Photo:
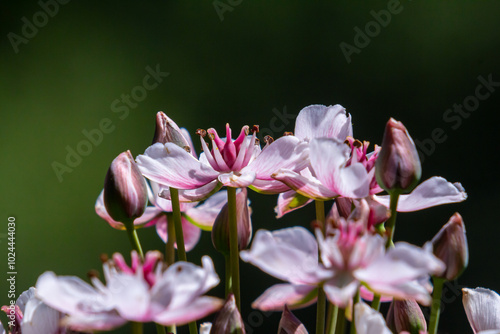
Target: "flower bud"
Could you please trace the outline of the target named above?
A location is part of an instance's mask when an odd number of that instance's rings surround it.
[[[133,158],[130,151],[127,151],[122,153],[116,158],[112,162],[105,179],[104,188],[104,202],[106,210],[113,220],[120,222],[127,222],[132,221],[143,214],[148,200],[147,188],[146,183]]]
[[[400,333],[404,331],[418,334],[420,331],[427,332],[427,325],[423,314],[420,307],[415,300],[398,300],[394,299],[391,303],[386,320],[388,327],[395,333]]]
[[[188,152],[192,151],[191,150],[189,142],[184,136],[181,129],[177,125],[177,124],[164,113],[159,111],[156,116],[156,127],[152,145],[159,142],[163,144],[170,142],[175,144],[183,148]]]
[[[210,333],[213,334],[245,334],[245,329],[243,320],[236,306],[234,295],[230,294],[221,310],[218,312],[212,325]]]
[[[300,321],[299,319],[294,316],[292,312],[288,308],[285,304],[283,311],[281,319],[279,325],[278,333],[281,334],[308,334],[308,333],[304,325]]]
[[[468,247],[465,228],[462,217],[456,212],[445,225],[441,229],[432,240],[433,252],[435,256],[445,263],[446,269],[440,277],[450,281],[459,277],[468,264]]]
[[[236,195],[237,224],[238,236],[238,244],[239,250],[246,249],[250,242],[252,234],[251,210],[247,196],[247,188],[243,188]],[[212,238],[212,242],[216,250],[227,256],[230,248],[229,243],[229,212],[228,203],[226,203],[221,210],[214,222],[211,234]]]
[[[403,124],[391,118],[388,122],[386,126],[381,148],[376,163],[376,176],[378,184],[386,191],[398,191],[402,193],[409,193],[417,184],[421,176],[421,163],[414,143]]]

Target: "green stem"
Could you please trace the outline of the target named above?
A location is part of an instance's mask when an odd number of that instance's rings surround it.
[[[165,256],[166,254],[165,260],[168,266],[172,265],[175,261],[175,247],[174,247],[176,235],[175,231],[175,224],[174,222],[172,213],[167,213],[166,215],[167,225],[166,223],[167,235],[167,240],[165,248]]]
[[[344,334],[345,332],[345,309],[341,308],[339,308],[338,313],[337,322],[335,331],[339,334]]]
[[[326,296],[324,291],[321,286],[318,290],[317,308],[316,321],[316,334],[325,334],[325,325],[326,303]],[[316,200],[315,202],[316,212],[316,219],[321,225],[323,235],[325,235],[326,229],[325,217],[324,202]],[[321,257],[319,257],[319,262],[321,262]]]
[[[174,188],[170,188],[173,216],[175,229],[176,241],[177,245],[178,257],[180,261],[187,261],[187,258],[185,248],[183,233],[180,206],[179,198],[178,193],[178,189]]]
[[[379,311],[381,300],[381,295],[377,294],[374,294],[373,300],[371,306],[374,310]]]
[[[143,328],[142,323],[136,322],[131,322],[131,333],[134,334],[143,334]]]
[[[393,241],[396,221],[397,211],[397,206],[399,198],[400,193],[397,191],[394,191],[390,192],[390,212],[391,216],[390,217],[387,221],[385,225],[386,230],[388,238],[387,239],[386,245],[386,249],[389,249],[392,245],[393,247]]]
[[[327,314],[328,312],[327,321],[327,329],[326,333],[329,334],[335,334],[336,327],[338,315],[338,306],[331,303],[330,304],[329,302]]]
[[[128,222],[123,222],[126,228],[127,234],[133,250],[135,249],[143,260],[144,256],[140,242],[136,231],[134,227],[133,220],[132,220]]]
[[[433,298],[429,326],[428,334],[436,334],[438,326],[439,321],[441,301],[442,289],[444,284],[446,280],[444,278],[434,277],[433,278],[434,287],[432,296]]]
[[[166,334],[165,327],[161,326],[163,325],[157,324],[156,325],[157,333],[160,334]],[[170,329],[169,332],[170,334]]]
[[[240,288],[239,265],[239,254],[237,217],[236,198],[236,188],[231,187],[227,187],[228,204],[229,218],[229,230],[230,236],[229,241],[230,251],[229,258],[230,256],[231,274],[231,292],[234,294],[237,308],[240,310]]]
[[[231,285],[232,285],[231,274],[231,268],[230,259],[229,255],[224,255],[225,261],[225,297],[227,298],[232,288]]]
[[[169,325],[171,326],[167,326],[167,333],[170,334],[177,334],[176,325]]]
[[[352,334],[356,334],[355,317],[355,306],[360,300],[360,290],[358,289],[354,297],[353,296],[352,314],[352,319],[351,323],[350,332]]]
[[[174,221],[175,232],[177,247],[178,257],[179,261],[187,261],[187,257],[185,247],[183,233],[181,213],[180,206],[179,198],[178,189],[174,188],[170,188],[171,199],[172,205],[172,213]],[[198,334],[197,326],[195,321],[189,323],[189,334]]]
[[[326,296],[324,291],[322,287],[318,291],[317,305],[316,326],[316,334],[324,334],[325,332],[325,324],[326,302]]]

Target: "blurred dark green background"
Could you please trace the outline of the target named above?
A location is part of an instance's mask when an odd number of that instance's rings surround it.
[[[443,120],[446,110],[474,95],[479,76],[500,82],[500,3],[496,1],[401,1],[400,12],[391,16],[390,23],[373,33],[368,45],[353,53],[349,64],[339,46],[342,42],[354,45],[355,27],[364,30],[367,23],[374,20],[372,12],[387,9],[388,1],[351,2],[277,2],[220,0],[232,10],[224,11],[222,21],[211,1],[195,2],[148,1],[143,3],[127,1],[71,1],[59,7],[58,12],[44,24],[42,15],[36,17],[40,26],[35,36],[18,45],[17,54],[7,36],[10,32],[22,37],[23,17],[30,21],[43,9],[36,1],[5,1],[1,2],[0,83],[0,156],[2,233],[6,233],[7,217],[15,216],[17,224],[17,288],[20,292],[35,284],[37,277],[46,270],[85,277],[88,269],[100,269],[99,254],[130,251],[125,233],[111,228],[94,213],[94,201],[101,190],[107,167],[116,155],[129,148],[135,156],[142,153],[152,140],[155,112],[162,110],[192,133],[198,128],[216,127],[220,132],[227,121],[235,128],[256,124],[278,137],[284,131],[293,131],[294,120],[286,118],[273,129],[271,125],[276,113],[297,115],[301,108],[311,104],[342,104],[353,116],[355,137],[380,144],[385,123],[390,116],[404,122],[414,139],[424,142],[435,128],[442,128],[447,137],[423,162],[424,179],[437,174],[462,183],[470,196],[466,202],[399,216],[396,238],[420,245],[431,238],[455,211],[461,212],[467,225],[470,250],[470,267],[448,292],[441,324],[441,333],[471,333],[461,302],[460,287],[485,286],[500,292],[498,200],[499,196],[497,126],[500,91],[493,92],[460,124]],[[252,313],[249,304],[276,280],[246,264],[242,264],[243,318],[256,327],[252,333],[275,333],[280,315]],[[251,194],[254,228],[276,229],[299,224],[307,227],[314,216],[312,206],[275,221],[273,211],[276,197]],[[74,149],[85,137],[81,131],[96,129],[103,118],[109,118],[114,128],[78,165],[58,179],[52,167],[54,161],[65,164],[67,145]],[[112,108],[112,103],[142,84],[147,66],[171,73],[121,120]],[[222,278],[222,258],[212,250],[209,233],[204,233],[202,242],[187,256],[197,264],[204,253],[211,254]],[[7,245],[4,237],[0,245],[0,304],[7,304]],[[164,249],[153,229],[139,231],[145,249]],[[313,333],[315,307],[294,312]],[[222,293],[222,286],[211,293]]]

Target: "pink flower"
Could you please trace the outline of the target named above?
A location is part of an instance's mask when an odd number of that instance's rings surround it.
[[[181,196],[181,200],[200,200],[206,198],[219,185],[234,187],[247,187],[253,184],[253,188],[263,192],[276,193],[289,189],[283,184],[272,179],[270,175],[280,168],[287,168],[293,170],[303,169],[307,164],[307,145],[302,144],[298,138],[291,136],[282,137],[267,146],[262,150],[256,140],[257,128],[253,130],[253,135],[248,135],[250,127],[244,126],[236,140],[231,139],[231,130],[227,124],[226,129],[226,138],[220,138],[214,129],[198,131],[204,152],[200,156],[199,160],[185,150],[173,143],[157,143],[149,147],[143,155],[139,155],[136,160],[143,175],[154,182],[167,186],[191,191],[187,192],[189,199]],[[208,132],[212,147],[210,150],[204,138]]]
[[[32,287],[30,289],[23,292],[16,301],[15,305],[3,306],[2,309],[8,316],[10,326],[11,334],[66,334],[66,328],[60,327],[60,320],[65,315],[50,307],[35,296],[36,289]],[[5,332],[0,322],[0,333],[6,334]]]
[[[57,276],[51,272],[42,273],[37,282],[37,296],[46,304],[68,315],[62,322],[72,330],[109,330],[120,326],[128,321],[143,322],[155,322],[166,326],[174,324],[181,325],[201,318],[219,309],[224,302],[220,299],[202,295],[220,282],[214,270],[212,260],[206,256],[202,258],[203,268],[184,262],[177,262],[164,270],[160,252],[148,252],[142,263],[137,253],[132,251],[132,265],[128,266],[120,254],[114,254],[113,259],[104,263],[103,269],[106,280],[106,286],[95,277],[91,278],[93,286],[76,277],[66,276]]]
[[[464,287],[463,292],[463,304],[470,324],[475,334],[477,333],[486,334],[496,334],[500,333],[500,296],[494,291],[483,288],[469,289]]]
[[[356,332],[359,334],[392,334],[391,330],[387,326],[382,314],[381,314],[364,303],[360,302],[355,305],[355,318]]]
[[[279,310],[286,304],[293,306],[304,306],[314,301],[314,291],[321,284],[329,300],[340,307],[346,307],[362,284],[378,294],[396,297],[401,299],[412,298],[425,305],[431,303],[429,280],[429,274],[441,273],[444,269],[444,264],[429,251],[403,242],[396,243],[395,247],[386,251],[384,239],[380,236],[367,233],[366,227],[368,212],[354,212],[348,221],[341,217],[337,229],[329,231],[325,238],[318,229],[317,234],[318,243],[307,229],[299,227],[280,230],[274,232],[258,231],[250,250],[241,252],[242,260],[249,262],[271,275],[290,283],[276,285],[270,288],[254,302],[253,307],[265,310]],[[322,264],[318,264],[318,244],[320,251]]]

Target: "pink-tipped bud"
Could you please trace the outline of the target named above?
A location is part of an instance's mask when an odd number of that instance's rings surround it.
[[[189,142],[184,136],[181,130],[175,122],[167,116],[164,112],[159,111],[156,116],[156,127],[154,136],[152,144],[159,143],[157,142],[164,144],[170,142],[175,144],[183,148],[188,152],[192,151],[191,150]]]
[[[415,300],[395,300],[392,301],[389,309],[386,320],[388,326],[393,333],[407,332],[412,333],[427,332],[427,325],[421,309]]]
[[[107,212],[115,221],[122,222],[129,222],[143,214],[147,203],[148,198],[146,182],[138,168],[130,151],[126,151],[117,156],[111,164],[106,176],[104,186],[104,202]]]
[[[308,333],[305,327],[295,315],[290,311],[285,304],[283,311],[281,319],[279,325],[278,334],[308,334]]]
[[[432,240],[433,252],[435,256],[445,263],[446,269],[440,277],[444,278],[449,281],[454,280],[459,277],[468,264],[468,246],[465,228],[462,217],[457,213],[455,213],[436,235]]]
[[[252,234],[251,210],[247,196],[247,188],[243,188],[236,195],[237,224],[238,236],[238,244],[239,250],[246,249],[250,242]],[[214,223],[211,234],[212,238],[212,242],[216,250],[228,256],[229,252],[229,212],[228,203],[226,203],[221,210]]]
[[[391,118],[387,123],[380,151],[376,163],[376,176],[378,184],[386,191],[398,191],[402,193],[408,193],[416,186],[421,176],[421,163],[414,143],[403,124]]]
[[[245,328],[243,320],[236,306],[234,295],[230,294],[221,310],[217,314],[210,331],[210,334],[245,334]]]

